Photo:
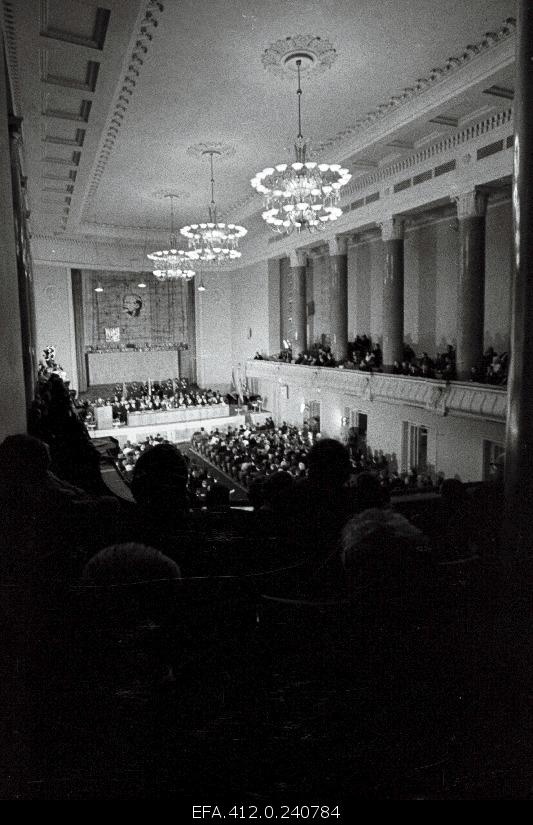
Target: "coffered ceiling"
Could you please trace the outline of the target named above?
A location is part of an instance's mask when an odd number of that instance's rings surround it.
[[[264,58],[265,49],[292,36],[295,48],[314,40],[315,50],[324,54],[322,67],[303,74],[303,131],[322,158],[351,164],[355,176],[438,139],[474,119],[508,107],[513,98],[514,1],[507,0],[203,0],[2,0],[8,61],[17,112],[23,119],[24,153],[33,233],[68,236],[165,237],[169,220],[168,192],[177,193],[176,214],[180,225],[206,216],[209,197],[209,165],[201,147],[218,146],[222,156],[215,159],[216,196],[223,218],[248,221],[250,228],[258,227],[259,198],[250,187],[250,178],[262,167],[287,160],[296,134],[296,80],[293,72],[272,67],[279,44]]]

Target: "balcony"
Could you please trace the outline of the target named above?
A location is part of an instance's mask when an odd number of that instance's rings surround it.
[[[303,388],[308,395],[314,391],[329,392],[366,401],[408,406],[428,410],[442,416],[447,415],[481,419],[505,424],[507,388],[490,385],[456,381],[450,382],[435,379],[415,378],[379,373],[367,373],[358,371],[291,364],[275,361],[248,360],[246,364],[246,377],[264,383],[287,385],[292,388]]]

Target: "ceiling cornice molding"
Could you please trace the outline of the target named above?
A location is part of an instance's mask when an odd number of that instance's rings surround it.
[[[21,97],[19,69],[16,38],[15,9],[16,0],[2,0],[3,20],[3,29],[5,34],[6,56],[11,86],[13,102],[14,113],[20,116],[21,112]]]
[[[444,66],[433,68],[426,78],[420,78],[413,87],[407,87],[349,126],[331,138],[315,146],[316,153],[328,155],[332,151],[345,157],[354,154],[366,145],[386,135],[442,102],[446,85],[456,87],[452,94],[457,94],[494,72],[496,66],[514,61],[516,19],[508,17],[497,32],[487,32],[479,43],[467,45],[461,55],[450,57]]]
[[[145,0],[144,6],[139,15],[135,32],[130,41],[130,45],[124,63],[122,78],[118,85],[103,134],[99,151],[94,163],[93,170],[82,210],[82,215],[89,209],[96,194],[108,161],[115,147],[126,112],[133,97],[135,88],[153,40],[153,29],[158,27],[160,15],[164,12],[164,5],[158,0]]]
[[[103,247],[128,250],[134,246],[142,252],[143,245],[139,244],[135,245],[130,244],[126,241],[116,238],[112,240],[97,240],[93,237],[79,237],[53,233],[34,233],[31,238],[32,242],[44,242],[53,244],[57,246],[66,245],[81,249],[99,247]]]

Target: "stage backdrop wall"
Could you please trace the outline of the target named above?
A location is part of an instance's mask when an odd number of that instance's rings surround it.
[[[119,330],[119,344],[154,345],[189,343],[194,337],[194,320],[188,307],[186,283],[179,281],[157,282],[151,272],[144,275],[145,288],[138,288],[141,278],[139,273],[84,270],[82,275],[84,336],[84,345],[101,346],[106,344],[106,330]],[[94,292],[99,281],[104,292]]]

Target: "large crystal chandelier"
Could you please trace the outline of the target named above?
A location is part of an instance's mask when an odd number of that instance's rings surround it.
[[[171,204],[171,225],[168,249],[160,250],[147,254],[147,257],[152,261],[156,268],[153,269],[154,276],[160,281],[176,279],[188,280],[194,277],[195,272],[191,267],[191,255],[188,250],[178,249],[177,238],[174,227],[174,194],[168,194]]]
[[[230,223],[219,222],[217,218],[217,210],[214,197],[213,155],[220,155],[220,152],[214,149],[209,149],[202,153],[210,156],[211,186],[211,201],[208,209],[209,221],[184,226],[179,232],[188,239],[190,256],[193,261],[201,261],[214,264],[222,264],[241,257],[242,253],[238,250],[239,240],[247,234],[247,230],[241,226]]]
[[[340,190],[351,178],[350,172],[339,164],[318,163],[308,160],[308,148],[301,131],[301,59],[297,59],[298,87],[297,91],[298,107],[298,135],[294,146],[296,159],[292,164],[282,163],[273,168],[269,167],[258,173],[251,181],[251,185],[264,196],[265,211],[261,215],[275,232],[290,234],[295,229],[299,231],[304,227],[312,232],[324,229],[328,222],[337,220],[343,210],[337,205],[340,198]]]

